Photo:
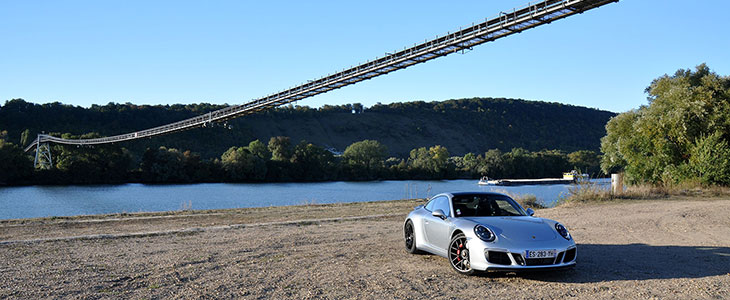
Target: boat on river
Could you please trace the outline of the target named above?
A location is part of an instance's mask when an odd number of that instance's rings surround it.
[[[563,179],[574,180],[586,180],[590,179],[589,174],[583,173],[578,173],[578,171],[574,170],[570,171],[572,172],[567,172],[563,173]]]
[[[499,185],[500,180],[493,180],[487,177],[488,176],[484,176],[479,180],[478,185]]]
[[[565,184],[572,184],[576,182],[576,179],[556,178],[527,179],[490,179],[485,176],[479,180],[478,184],[481,185],[509,186],[530,185],[542,185]]]

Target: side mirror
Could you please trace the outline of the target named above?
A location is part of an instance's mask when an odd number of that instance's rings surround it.
[[[432,212],[432,214],[433,216],[438,217],[443,220],[447,218],[447,217],[443,211],[444,210],[438,209],[437,209]]]
[[[532,208],[528,208],[527,207],[526,212],[529,216],[534,216],[535,213],[533,209]]]

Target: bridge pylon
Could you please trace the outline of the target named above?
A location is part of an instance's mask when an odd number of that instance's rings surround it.
[[[34,168],[49,169],[53,168],[52,156],[51,153],[50,144],[47,142],[41,143],[40,140],[40,136],[36,141],[35,154],[34,164]]]

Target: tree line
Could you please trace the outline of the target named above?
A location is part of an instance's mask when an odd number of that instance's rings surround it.
[[[266,143],[272,136],[288,136],[295,142],[306,140],[311,143],[342,151],[351,144],[366,138],[378,141],[387,147],[391,156],[407,157],[412,149],[438,144],[448,148],[452,155],[462,156],[470,152],[475,153],[490,149],[505,151],[520,147],[531,151],[546,149],[558,149],[569,152],[580,150],[600,150],[600,137],[605,135],[605,124],[614,113],[588,108],[548,102],[498,98],[471,98],[440,101],[416,101],[373,105],[365,108],[362,104],[327,105],[317,108],[303,106],[287,105],[219,123],[174,134],[127,142],[122,145],[132,152],[141,154],[148,148],[156,149],[162,146],[169,148],[186,149],[199,154],[204,159],[217,158],[232,146],[258,139]],[[130,103],[113,103],[83,107],[58,103],[36,104],[20,99],[11,99],[0,106],[0,129],[7,130],[7,140],[24,147],[40,133],[72,133],[76,135],[93,132],[108,136],[146,129],[201,115],[227,106],[202,103],[183,105],[137,105]]]
[[[494,178],[525,178],[560,177],[562,173],[571,169],[578,169],[598,175],[600,158],[595,151],[585,150],[568,153],[557,150],[528,151],[517,147],[508,152],[494,149],[481,153],[468,153],[463,156],[452,156],[446,147],[437,145],[412,149],[407,157],[389,157],[387,147],[375,140],[363,140],[351,144],[341,153],[336,153],[321,146],[304,141],[294,144],[289,137],[277,136],[269,139],[268,144],[256,139],[246,145],[231,147],[218,157],[205,159],[195,152],[166,147],[148,148],[139,158],[127,149],[113,145],[82,147],[63,145],[51,145],[54,168],[34,170],[32,157],[23,153],[20,147],[0,137],[0,157],[3,161],[0,183],[7,184],[87,184],[132,182],[151,183],[242,182],[277,182],[300,181],[436,179],[478,178],[485,175]],[[100,135],[93,133],[80,136],[60,135],[65,138],[92,138]]]

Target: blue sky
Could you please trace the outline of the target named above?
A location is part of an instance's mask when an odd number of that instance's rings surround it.
[[[348,67],[495,15],[500,11],[525,5],[526,1],[262,1],[123,1],[0,1],[0,102],[17,97],[38,103],[57,102],[85,106],[113,102],[143,104],[197,103],[201,102],[239,104]],[[645,87],[656,77],[705,62],[717,73],[730,76],[729,1],[624,0],[597,9],[479,46],[464,55],[455,54],[298,102],[315,108],[327,104],[393,102],[419,100],[429,101],[471,97],[506,97],[557,102],[622,112],[646,103]]]

